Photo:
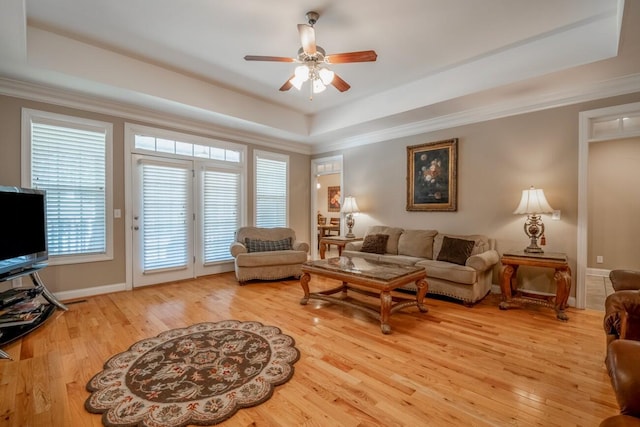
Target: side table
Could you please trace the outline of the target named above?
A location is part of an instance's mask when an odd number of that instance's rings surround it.
[[[338,248],[339,256],[341,256],[343,248],[345,247],[347,243],[357,241],[362,241],[364,238],[349,238],[341,236],[328,236],[320,238],[320,258],[325,260],[325,255],[328,245],[336,245]]]
[[[500,284],[502,295],[502,301],[499,305],[500,309],[504,310],[514,307],[520,302],[532,302],[541,304],[555,309],[557,318],[564,321],[569,320],[565,311],[572,283],[571,272],[566,254],[562,253],[544,253],[538,254],[521,251],[505,252],[501,259],[502,267],[500,275]],[[550,268],[555,269],[554,278],[557,293],[554,295],[531,292],[517,288],[517,271],[519,266]]]

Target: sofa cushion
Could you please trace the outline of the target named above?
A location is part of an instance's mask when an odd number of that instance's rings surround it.
[[[266,252],[271,251],[292,250],[292,240],[290,237],[285,239],[275,240],[263,240],[259,239],[245,238],[245,245],[249,253],[256,252]]]
[[[489,240],[487,236],[481,235],[462,235],[442,234],[440,233],[435,236],[434,240],[433,255],[433,259],[437,260],[440,251],[443,243],[444,237],[456,238],[466,240],[473,240],[475,243],[471,253],[471,255],[479,254],[491,249],[491,245]]]
[[[364,252],[379,254],[384,254],[386,250],[387,242],[389,238],[389,235],[383,234],[371,234],[366,236],[363,242],[362,246],[360,250]]]
[[[451,262],[460,265],[465,265],[467,259],[468,259],[475,244],[474,240],[468,240],[452,238],[445,236],[443,239],[443,244],[436,260]]]
[[[420,258],[433,259],[433,248],[434,238],[437,234],[437,230],[404,230],[402,234],[399,236],[398,245],[398,255],[405,255]]]
[[[472,285],[476,283],[478,279],[478,274],[476,270],[471,267],[461,265],[453,264],[449,262],[433,260],[424,260],[416,263],[416,266],[421,266],[426,269],[427,277],[427,282],[431,278],[439,279],[467,285]]]
[[[385,234],[389,236],[386,249],[386,253],[396,255],[398,254],[398,242],[399,238],[403,231],[403,229],[401,228],[378,225],[376,226],[370,226],[365,234],[365,237],[370,234]]]
[[[236,266],[241,267],[259,267],[283,265],[296,264],[301,264],[307,261],[307,253],[300,251],[287,250],[283,251],[256,252],[239,254],[236,258]]]

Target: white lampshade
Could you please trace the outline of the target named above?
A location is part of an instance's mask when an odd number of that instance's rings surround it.
[[[530,189],[522,191],[522,197],[520,202],[513,214],[531,214],[552,213],[553,209],[547,201],[542,189],[536,189],[532,186]]]
[[[324,85],[329,85],[333,81],[335,74],[334,72],[326,68],[321,68],[318,73],[320,78],[322,81]]]
[[[357,205],[355,197],[351,196],[346,196],[344,200],[341,208],[341,212],[346,213],[358,213],[359,209]]]
[[[309,78],[309,68],[305,65],[299,65],[301,66],[296,67],[294,71],[295,78],[296,78],[300,81],[304,82],[308,80]]]
[[[326,88],[326,87],[320,79],[315,79],[312,84],[313,86],[313,93],[319,93],[323,92]]]

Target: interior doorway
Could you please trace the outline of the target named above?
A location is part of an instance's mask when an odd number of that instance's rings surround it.
[[[583,112],[579,114],[579,166],[578,189],[578,217],[576,303],[577,308],[586,308],[587,294],[587,278],[591,279],[598,274],[604,277],[609,270],[590,267],[596,265],[598,253],[589,253],[589,239],[596,237],[590,235],[589,216],[595,214],[589,209],[590,203],[594,201],[589,199],[589,180],[596,175],[590,172],[589,159],[590,147],[596,143],[605,143],[628,138],[640,138],[640,103],[635,103]],[[590,271],[593,275],[587,275]],[[630,191],[629,196],[634,193]]]
[[[340,210],[344,198],[343,183],[342,155],[313,159],[311,171],[312,175],[311,182],[312,193],[311,198],[311,243],[310,241],[312,259],[319,259],[319,240],[324,235],[340,235],[343,225],[342,216]]]

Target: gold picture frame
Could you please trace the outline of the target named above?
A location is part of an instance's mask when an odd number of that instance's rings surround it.
[[[328,190],[328,212],[340,212],[341,206],[341,197],[340,186],[329,186],[327,192]]]
[[[457,148],[458,138],[445,140],[407,147],[407,198],[406,211],[457,211]]]

